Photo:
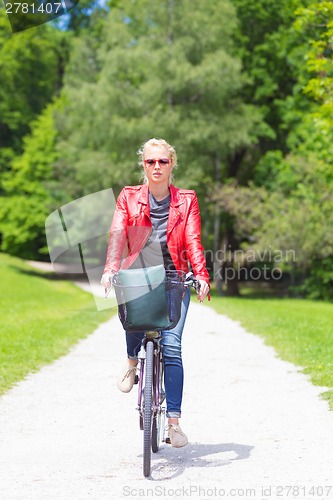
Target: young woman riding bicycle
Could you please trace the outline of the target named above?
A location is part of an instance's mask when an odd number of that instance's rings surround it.
[[[197,196],[193,190],[179,189],[172,184],[172,173],[177,164],[176,150],[163,139],[149,139],[138,152],[140,160],[139,164],[144,170],[144,184],[137,186],[125,186],[119,195],[110,231],[110,236],[104,273],[101,281],[105,288],[109,287],[110,279],[120,268],[125,269],[160,264],[162,259],[165,269],[169,270],[173,269],[188,272],[190,263],[194,274],[200,285],[199,300],[203,301],[209,292],[209,278],[201,242],[201,222]],[[181,348],[182,335],[190,299],[190,292],[187,288],[182,301],[181,317],[175,328],[162,331],[162,347],[168,423],[168,435],[173,446],[178,447],[185,446],[188,441],[179,424],[181,409],[184,377]],[[138,353],[144,332],[132,333],[126,332],[127,359],[117,381],[118,388],[123,392],[129,392],[133,387],[136,371]]]

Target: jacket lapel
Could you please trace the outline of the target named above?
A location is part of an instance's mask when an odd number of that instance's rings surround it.
[[[149,219],[150,217],[150,210],[148,196],[149,192],[147,184],[143,184],[140,191],[140,194],[138,202],[139,206],[139,212],[141,212],[145,214]]]
[[[168,222],[167,231],[168,235],[173,230],[179,219],[183,220],[183,214],[181,210],[181,206],[184,202],[184,200],[180,198],[179,193],[179,189],[172,185],[170,185],[170,206]]]

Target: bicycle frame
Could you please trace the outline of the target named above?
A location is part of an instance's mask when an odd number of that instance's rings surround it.
[[[164,370],[161,341],[162,339],[162,332],[155,330],[146,330],[144,335],[138,355],[139,365],[139,376],[136,376],[135,382],[138,386],[137,410],[139,411],[140,429],[144,431],[143,462],[143,468],[144,476],[149,477],[151,470],[151,451],[157,452],[161,442],[171,442],[164,437],[166,413],[166,409],[162,404],[165,399],[164,380]],[[200,288],[200,283],[194,277],[193,273],[188,272],[183,283],[184,288],[192,286],[198,294]],[[116,283],[113,276],[110,280],[110,286]],[[105,288],[105,295],[107,298],[110,288]]]

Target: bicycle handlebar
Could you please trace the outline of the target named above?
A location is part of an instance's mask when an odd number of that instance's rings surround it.
[[[192,272],[188,272],[186,275],[184,283],[185,286],[192,286],[196,292],[198,295],[200,291],[200,281],[195,278],[193,273]]]
[[[199,280],[196,279],[193,273],[194,272],[188,272],[185,277],[184,284],[185,287],[192,286],[196,292],[198,295],[200,291],[200,284]],[[110,286],[106,288],[105,289],[105,298],[108,298],[108,296],[112,288],[112,287],[116,282],[115,274],[111,275],[109,279]]]

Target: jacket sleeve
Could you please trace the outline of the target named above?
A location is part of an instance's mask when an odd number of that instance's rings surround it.
[[[105,266],[104,269],[104,273],[109,272],[115,272],[119,270],[121,257],[122,257],[127,242],[128,220],[127,202],[125,189],[123,189],[118,197],[114,214],[111,226],[108,246]]]
[[[207,282],[208,286],[210,281],[208,272],[206,268],[206,263],[204,255],[204,249],[201,243],[201,221],[198,200],[195,193],[189,208],[189,212],[185,228],[185,244],[186,252],[196,278]]]

